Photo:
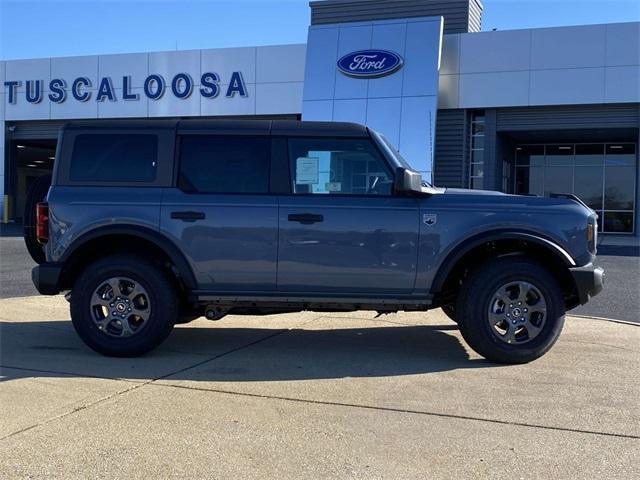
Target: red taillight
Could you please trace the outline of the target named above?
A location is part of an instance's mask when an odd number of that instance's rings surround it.
[[[36,238],[39,243],[44,244],[48,242],[49,236],[49,228],[48,219],[49,221],[48,202],[39,202],[36,207]]]

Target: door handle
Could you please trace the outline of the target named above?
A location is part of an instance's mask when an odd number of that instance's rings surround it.
[[[171,219],[177,219],[182,220],[186,222],[194,222],[197,220],[201,220],[205,219],[205,212],[187,211],[176,211],[170,213]]]
[[[321,222],[323,222],[323,215],[315,214],[306,213],[302,214],[288,214],[288,221],[297,222],[301,223],[306,225]]]

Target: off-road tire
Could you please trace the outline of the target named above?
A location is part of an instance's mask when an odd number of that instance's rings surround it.
[[[455,303],[452,303],[441,306],[441,309],[449,319],[456,323],[458,323],[457,318],[455,307]]]
[[[544,355],[556,342],[562,330],[564,323],[565,307],[560,287],[551,273],[538,263],[524,256],[505,256],[488,261],[470,274],[463,284],[456,305],[456,311],[461,334],[471,348],[486,359],[500,363],[513,364],[528,363]],[[535,287],[543,296],[546,303],[546,317],[544,325],[536,337],[524,344],[506,344],[493,330],[489,321],[489,308],[495,291],[509,282],[527,282]]]
[[[141,355],[153,349],[162,343],[171,332],[178,317],[178,300],[172,283],[158,266],[149,261],[126,255],[112,255],[99,260],[89,265],[78,277],[72,290],[70,309],[73,326],[80,337],[90,348],[104,355],[118,357],[133,357]],[[137,282],[145,290],[149,297],[150,314],[140,331],[128,337],[114,338],[99,329],[92,311],[92,305],[95,290],[109,278],[125,277]]]

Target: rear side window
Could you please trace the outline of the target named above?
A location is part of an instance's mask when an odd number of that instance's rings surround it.
[[[156,177],[158,150],[158,139],[156,135],[150,134],[78,134],[75,139],[71,160],[70,171],[70,180],[75,181],[100,182],[153,182]]]
[[[185,192],[210,193],[269,193],[270,147],[270,139],[262,137],[193,135],[181,137],[180,146],[180,162],[179,187]]]

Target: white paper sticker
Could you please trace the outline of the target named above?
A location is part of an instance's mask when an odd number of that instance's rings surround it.
[[[341,182],[327,182],[325,185],[325,190],[328,192],[341,192]]]
[[[314,157],[299,157],[296,161],[296,184],[300,185],[309,184],[317,184],[319,181],[319,159]]]

